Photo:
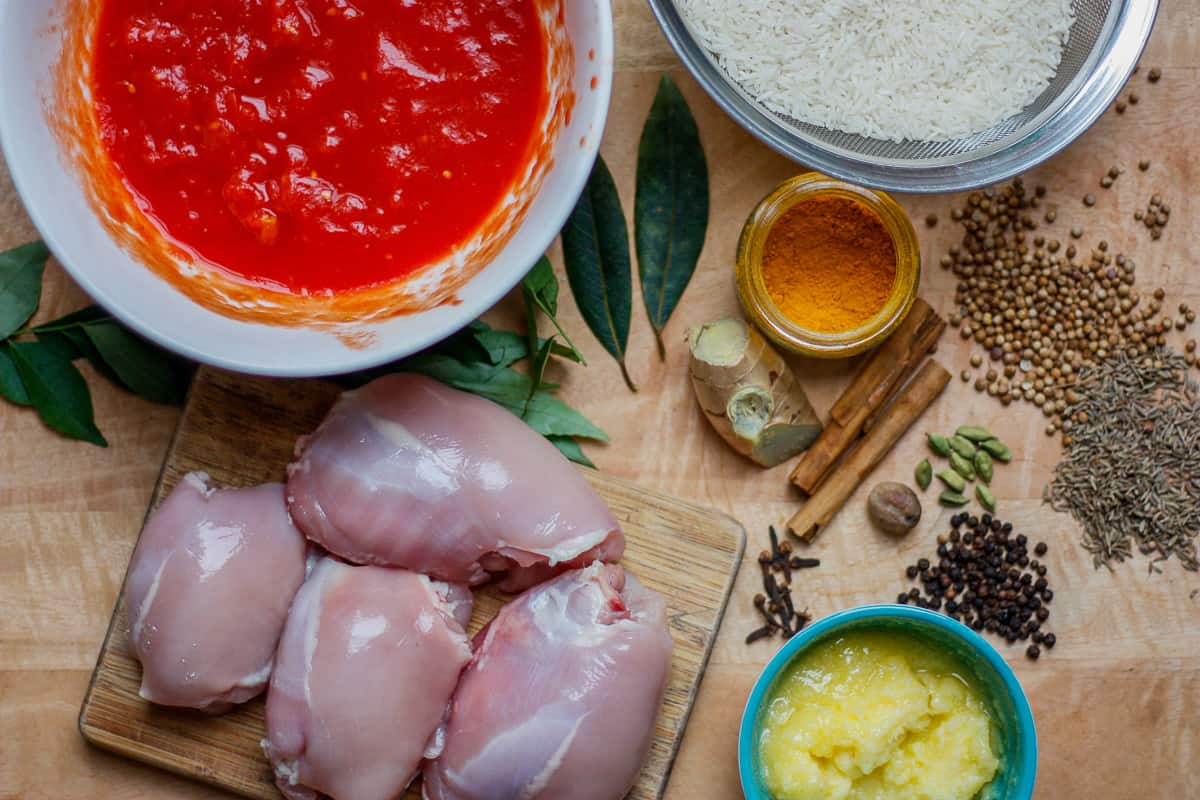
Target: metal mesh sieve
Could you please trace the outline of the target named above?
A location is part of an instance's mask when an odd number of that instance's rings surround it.
[[[991,183],[1018,174],[1052,155],[1084,131],[1114,99],[1140,55],[1157,10],[1157,0],[1072,0],[1075,21],[1055,77],[1038,98],[1023,111],[982,132],[966,137],[939,142],[917,141],[894,142],[828,129],[769,110],[744,91],[698,42],[671,0],[648,0],[664,32],[688,69],[721,106],[750,132],[789,157],[834,176],[881,188],[905,191],[949,191]]]

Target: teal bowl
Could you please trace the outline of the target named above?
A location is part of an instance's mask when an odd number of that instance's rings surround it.
[[[907,632],[952,655],[970,670],[993,714],[999,736],[1000,768],[992,782],[977,794],[977,800],[1028,800],[1032,797],[1037,765],[1037,744],[1035,727],[1030,705],[1012,670],[992,646],[966,625],[943,615],[924,609],[902,605],[870,605],[839,612],[817,622],[789,640],[763,670],[752,689],[741,720],[738,748],[740,781],[746,800],[774,800],[762,783],[757,744],[764,707],[781,675],[800,653],[831,637],[863,629]]]

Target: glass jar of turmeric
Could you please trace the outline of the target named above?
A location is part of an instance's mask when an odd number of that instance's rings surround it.
[[[883,342],[904,318],[915,299],[920,275],[919,247],[913,225],[904,211],[889,195],[812,173],[807,173],[785,181],[757,205],[743,228],[737,252],[737,280],[740,299],[746,314],[772,341],[794,352],[824,358],[846,358]]]

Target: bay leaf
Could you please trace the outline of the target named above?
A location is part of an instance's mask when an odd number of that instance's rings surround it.
[[[628,232],[617,189],[611,174],[602,158],[598,156],[588,182],[562,232],[564,260],[569,286],[585,322],[602,345],[618,362],[623,378],[631,391],[637,391],[625,365],[631,316],[632,280]]]
[[[694,272],[705,241],[709,212],[709,191],[707,165],[696,122],[682,94],[669,76],[664,74],[642,132],[638,153],[634,219],[635,241],[643,300],[655,334],[660,356],[665,359],[662,331],[679,302]]]

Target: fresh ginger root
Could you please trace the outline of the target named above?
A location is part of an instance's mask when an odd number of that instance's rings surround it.
[[[691,352],[690,369],[693,386],[700,405],[709,421],[726,442],[738,452],[764,467],[775,466],[805,450],[821,432],[822,426],[804,392],[784,360],[765,339],[740,319],[726,318],[689,329],[688,338]]]

